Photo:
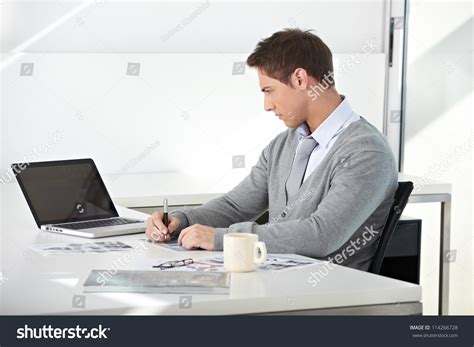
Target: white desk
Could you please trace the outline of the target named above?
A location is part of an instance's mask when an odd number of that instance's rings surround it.
[[[170,206],[199,205],[225,193],[216,191],[217,186],[213,177],[199,179],[176,173],[152,173],[148,174],[129,174],[106,177],[106,183],[115,202],[120,205],[131,208],[156,207],[161,207],[164,197],[168,198]],[[441,202],[440,246],[439,257],[439,315],[448,314],[449,304],[449,274],[450,264],[449,260],[451,227],[451,184],[445,183],[431,183],[423,184],[423,180],[419,177],[399,173],[399,181],[411,181],[415,183],[415,187],[409,199],[409,203],[418,203]]]
[[[127,263],[125,256],[128,252],[97,254],[61,255],[44,257],[28,249],[30,245],[43,243],[86,242],[87,239],[39,231],[16,183],[1,186],[3,210],[2,235],[2,260],[3,274],[7,279],[0,287],[1,303],[0,314],[123,314],[166,315],[183,314],[187,315],[218,314],[263,314],[268,313],[319,314],[421,314],[421,287],[416,285],[338,266],[314,288],[308,281],[310,274],[321,267],[322,262],[310,267],[282,272],[263,272],[232,275],[230,295],[192,295],[192,308],[179,308],[179,294],[92,293],[82,294],[82,284],[92,269],[110,269],[119,258],[124,265],[119,269],[137,269],[154,261],[159,262],[160,258],[179,259],[186,257],[201,257],[217,253],[204,251],[184,252],[173,252],[156,245],[147,244],[146,249]],[[114,238],[138,248],[144,235],[128,235]],[[73,295],[85,295],[85,308],[73,307]],[[133,217],[145,216],[138,212],[120,208],[121,215]]]

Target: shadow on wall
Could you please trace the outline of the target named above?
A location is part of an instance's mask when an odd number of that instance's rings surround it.
[[[406,139],[408,140],[412,138],[427,125],[442,115],[470,93],[473,88],[472,79],[472,68],[473,54],[472,47],[474,18],[471,18],[426,52],[413,63],[408,66],[407,75],[407,105],[408,111],[406,131]]]

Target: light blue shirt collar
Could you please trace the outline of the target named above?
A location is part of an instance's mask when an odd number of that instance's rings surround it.
[[[319,146],[323,147],[327,147],[331,139],[339,133],[345,123],[350,117],[353,111],[347,99],[343,94],[341,96],[343,100],[338,106],[320,125],[311,135],[309,132],[309,128],[305,122],[298,127],[299,139],[300,140],[305,137],[311,136],[316,140]]]

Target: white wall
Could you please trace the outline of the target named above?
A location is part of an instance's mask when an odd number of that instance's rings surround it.
[[[385,0],[355,1],[232,1],[228,0],[206,1],[129,1],[113,0],[69,1],[25,1],[2,1],[2,29],[0,36],[3,52],[9,52],[22,45],[22,51],[35,52],[130,53],[239,53],[252,51],[258,40],[286,27],[300,27],[304,29],[314,29],[327,43],[335,53],[353,53],[359,51],[367,39],[372,38],[380,44],[377,53],[381,53],[383,45],[384,13],[386,4]]]
[[[223,175],[232,170],[233,156],[245,155],[246,168],[236,180],[240,180],[255,162],[264,146],[278,133],[287,128],[272,114],[263,111],[263,102],[255,70],[250,68],[240,75],[232,75],[234,62],[245,61],[247,54],[148,54],[28,53],[4,70],[2,118],[4,136],[2,166],[3,182],[8,179],[6,171],[11,162],[93,157],[103,173],[129,173],[162,171],[183,172],[190,175],[204,176],[218,172]],[[335,55],[337,85],[340,92],[346,94],[354,108],[382,131],[384,72],[385,55],[371,54],[352,67],[346,66],[351,57],[347,55]],[[34,63],[33,76],[21,76],[20,71],[23,63]],[[140,63],[139,76],[126,75],[129,62]],[[46,148],[49,137],[53,138],[51,148]],[[367,88],[360,88],[361,79],[367,84]]]
[[[472,2],[453,2],[412,1],[409,25],[407,85],[407,115],[404,172],[424,177],[422,182],[439,181],[452,183],[453,189],[451,232],[451,248],[457,253],[451,267],[450,294],[450,314],[473,314],[473,258],[472,254],[474,241],[472,192],[473,170],[473,73],[472,69],[473,21]],[[437,307],[439,230],[439,203],[424,205],[407,205],[406,214],[423,219],[422,254],[422,277],[424,312],[428,314],[436,314]]]
[[[8,178],[6,171],[11,162],[26,160],[32,161],[82,157],[94,157],[102,173],[124,173],[162,171],[180,171],[190,175],[225,174],[232,170],[235,156],[245,156],[245,167],[228,185],[236,184],[256,161],[261,150],[277,133],[285,129],[284,125],[270,114],[264,112],[255,72],[250,68],[240,75],[233,74],[233,63],[243,62],[259,40],[284,27],[314,28],[334,51],[335,68],[344,66],[344,72],[335,75],[339,91],[347,95],[354,108],[381,130],[383,121],[384,82],[383,25],[385,5],[383,1],[358,2],[232,2],[228,1],[206,2],[132,2],[103,0],[83,4],[76,2],[13,1],[2,4],[2,87],[2,153],[0,172],[5,182]],[[140,63],[139,76],[127,75],[128,63]],[[35,64],[31,76],[22,76],[21,70],[25,63]],[[368,47],[370,55],[364,58],[363,50],[368,48],[367,42],[373,42],[376,48]],[[348,67],[347,62],[357,53],[359,62]]]

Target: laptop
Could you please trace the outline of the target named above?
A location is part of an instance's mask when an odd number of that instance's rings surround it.
[[[113,203],[102,179],[92,159],[71,160],[25,163],[16,163],[11,165],[29,207],[39,228],[46,231],[89,238],[97,238],[145,232],[146,224],[144,220],[120,217]]]

